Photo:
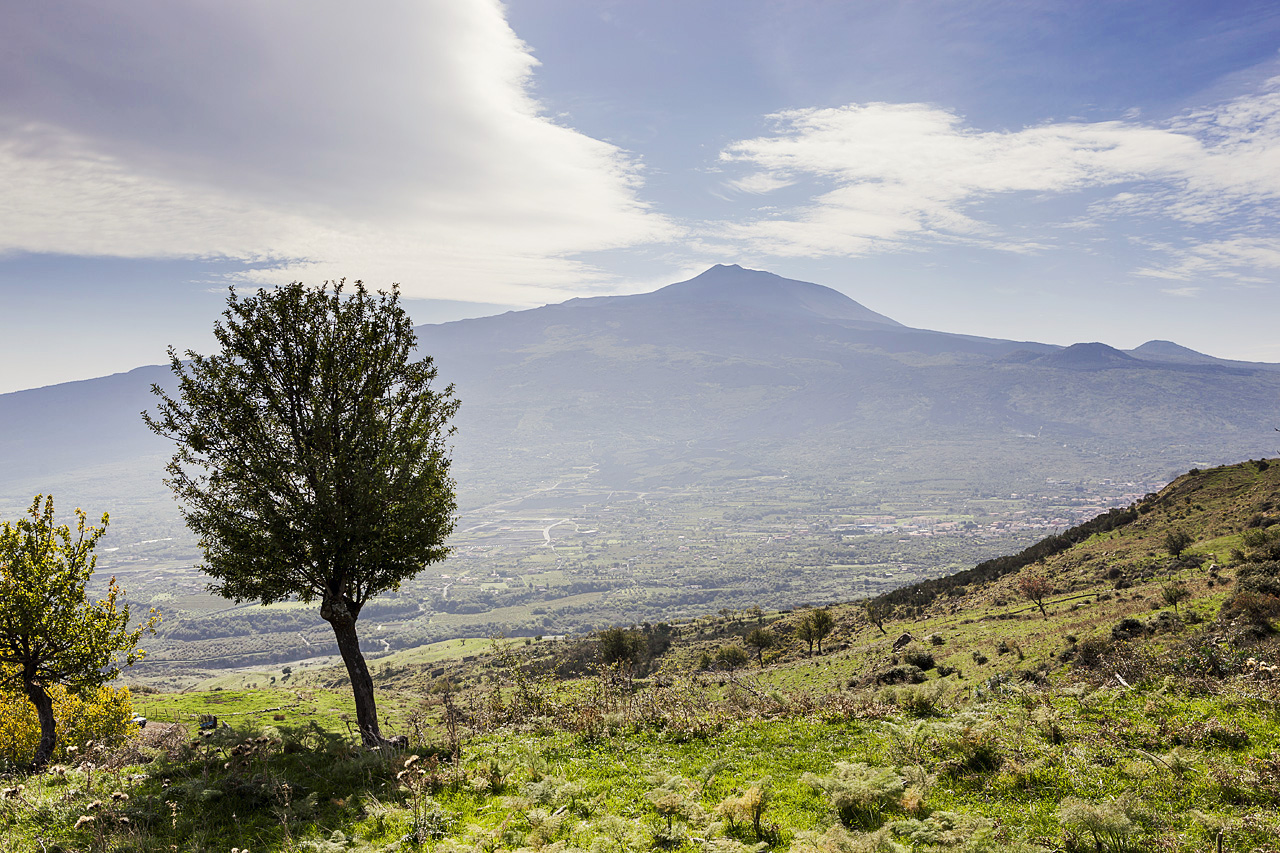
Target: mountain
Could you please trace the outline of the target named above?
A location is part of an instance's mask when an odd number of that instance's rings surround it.
[[[436,357],[443,375],[455,379],[464,402],[459,434],[494,442],[481,457],[495,459],[521,440],[569,444],[593,442],[600,454],[582,460],[620,473],[617,463],[629,457],[633,474],[645,466],[639,456],[673,462],[690,443],[747,456],[757,472],[793,466],[797,456],[822,456],[837,468],[849,464],[847,450],[913,441],[924,459],[941,444],[983,443],[1002,465],[1027,453],[1018,436],[1034,435],[1087,445],[1086,456],[1123,456],[1166,474],[1165,466],[1250,454],[1276,410],[1278,385],[1273,366],[1209,361],[1191,364],[1181,355],[1162,361],[1159,346],[1129,354],[1097,342],[1064,347],[911,329],[828,288],[734,266],[718,266],[688,281],[640,295],[578,299],[529,311],[420,328],[421,348]],[[970,455],[955,463],[970,471],[987,468]],[[1170,447],[1185,455],[1173,464]]]
[[[1273,426],[1280,422],[1280,373],[1275,365],[1227,362],[1157,342],[1127,353],[1098,342],[1059,346],[909,328],[831,288],[734,266],[717,266],[693,278],[649,293],[581,299],[490,317],[417,327],[420,351],[435,358],[441,381],[454,383],[460,400],[453,467],[462,510],[451,558],[408,584],[383,617],[380,641],[403,646],[443,636],[491,635],[519,623],[541,633],[562,633],[659,613],[671,619],[728,606],[790,606],[872,594],[970,565],[1139,496],[1184,470],[1277,452]],[[153,405],[148,387],[169,380],[167,367],[148,367],[100,379],[0,395],[0,517],[13,518],[37,492],[54,492],[61,507],[112,512],[111,548],[101,564],[128,579],[132,593],[166,584],[161,606],[186,609],[166,623],[188,638],[156,659],[207,661],[247,617],[218,616],[226,603],[201,597],[202,579],[165,568],[191,566],[197,552],[162,481],[169,446],[145,430],[138,413]],[[316,650],[288,615],[270,615],[277,630],[243,642],[243,653],[297,660]],[[200,607],[209,612],[207,626],[191,622]]]
[[[1280,364],[1259,363],[1217,358],[1168,341],[1153,340],[1127,352],[1141,359],[1167,364],[1206,365],[1224,368],[1237,368],[1247,370],[1280,370]]]
[[[588,298],[490,317],[419,327],[420,350],[435,357],[442,379],[456,383],[462,401],[456,455],[461,486],[484,480],[484,498],[511,486],[513,454],[523,458],[518,475],[532,483],[566,463],[596,465],[617,485],[660,482],[661,471],[687,461],[686,479],[721,468],[770,473],[823,459],[822,470],[863,470],[878,448],[911,440],[923,465],[940,461],[939,447],[979,443],[1003,465],[1024,453],[1027,434],[1078,445],[1076,455],[1128,458],[1130,475],[1251,454],[1270,423],[1280,420],[1277,366],[1218,360],[1168,342],[1153,341],[1127,353],[1098,342],[1064,347],[911,329],[829,287],[722,264],[693,278],[642,294]],[[137,414],[152,404],[148,387],[169,377],[165,367],[145,367],[128,373],[0,396],[0,477],[8,504],[27,491],[100,471],[103,484],[145,479],[162,495],[155,459],[168,453],[166,443],[145,431]],[[967,451],[955,464],[970,477],[991,468]]]

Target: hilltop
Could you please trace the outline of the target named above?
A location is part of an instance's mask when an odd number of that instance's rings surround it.
[[[388,726],[410,736],[408,753],[367,753],[352,745],[340,671],[315,667],[226,675],[188,694],[139,693],[136,706],[158,723],[193,725],[200,713],[231,724],[188,745],[186,729],[108,761],[152,763],[103,777],[80,765],[58,777],[30,779],[9,812],[8,845],[21,853],[36,850],[34,826],[72,846],[125,849],[373,850],[614,850],[969,851],[1280,850],[1280,727],[1277,722],[1280,591],[1280,460],[1257,460],[1188,473],[1136,502],[959,574],[828,608],[832,630],[813,645],[804,638],[817,609],[725,611],[690,621],[626,624],[585,639],[534,637],[460,641],[392,655],[373,665]],[[108,787],[129,797],[110,803]]]

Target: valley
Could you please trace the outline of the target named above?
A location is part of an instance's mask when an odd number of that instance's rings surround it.
[[[597,472],[578,468],[524,494],[465,511],[459,516],[450,557],[369,605],[363,640],[370,657],[454,637],[570,635],[618,624],[685,619],[721,609],[782,608],[868,597],[909,582],[961,570],[1142,496],[1156,484],[1127,482],[1046,482],[1036,491],[957,499],[941,490],[916,503],[902,493],[841,495],[829,487],[822,510],[815,505],[813,485],[788,476],[746,478],[711,489],[665,487],[646,492],[610,489],[597,484]],[[172,557],[173,541],[109,545],[98,561],[102,578],[115,574],[139,606],[160,608],[167,619],[152,647],[144,682],[174,686],[194,683],[220,670],[267,662],[296,662],[335,654],[332,632],[311,604],[238,605],[203,591],[208,579],[192,568],[196,554]]]

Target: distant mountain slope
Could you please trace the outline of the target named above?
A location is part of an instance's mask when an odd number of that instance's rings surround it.
[[[1105,344],[1094,342],[1074,344],[1062,350],[1044,355],[1029,363],[1072,370],[1095,370],[1147,366],[1139,360]]]
[[[1280,373],[1273,366],[1194,362],[1181,347],[1155,342],[1128,354],[1097,342],[1068,348],[908,328],[831,288],[728,264],[647,294],[583,299],[490,317],[419,327],[420,350],[435,357],[442,382],[455,382],[461,401],[454,464],[464,503],[490,500],[578,465],[611,487],[713,484],[716,477],[783,476],[852,493],[862,483],[928,483],[945,494],[995,494],[1017,491],[1066,471],[1097,477],[1135,478],[1272,451],[1272,424],[1280,422]],[[0,498],[14,503],[33,488],[66,490],[74,482],[77,494],[142,495],[167,503],[159,464],[170,449],[144,429],[138,412],[153,405],[148,387],[169,377],[162,366],[99,379],[0,396]]]
[[[170,372],[165,366],[149,366],[96,379],[67,383],[0,395],[0,484],[46,476],[55,483],[64,472],[165,452],[167,443],[145,430],[138,413],[154,404],[150,390],[152,383],[166,384]]]
[[[1172,364],[1205,365],[1252,370],[1280,370],[1280,364],[1249,362],[1217,358],[1168,341],[1153,340],[1127,352],[1131,355],[1145,360]]]

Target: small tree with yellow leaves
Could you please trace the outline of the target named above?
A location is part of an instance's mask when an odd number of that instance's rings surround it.
[[[41,732],[30,769],[40,772],[48,763],[58,743],[53,694],[55,684],[77,694],[95,689],[118,675],[121,665],[130,666],[144,655],[137,647],[143,632],[153,632],[159,618],[153,610],[146,622],[130,629],[129,607],[120,600],[123,595],[113,576],[102,598],[91,602],[85,589],[95,567],[94,549],[109,520],[104,513],[100,527],[86,525],[87,515],[77,508],[77,529],[55,524],[53,498],[36,495],[26,518],[0,526],[0,664],[0,678],[21,688],[35,708]]]

